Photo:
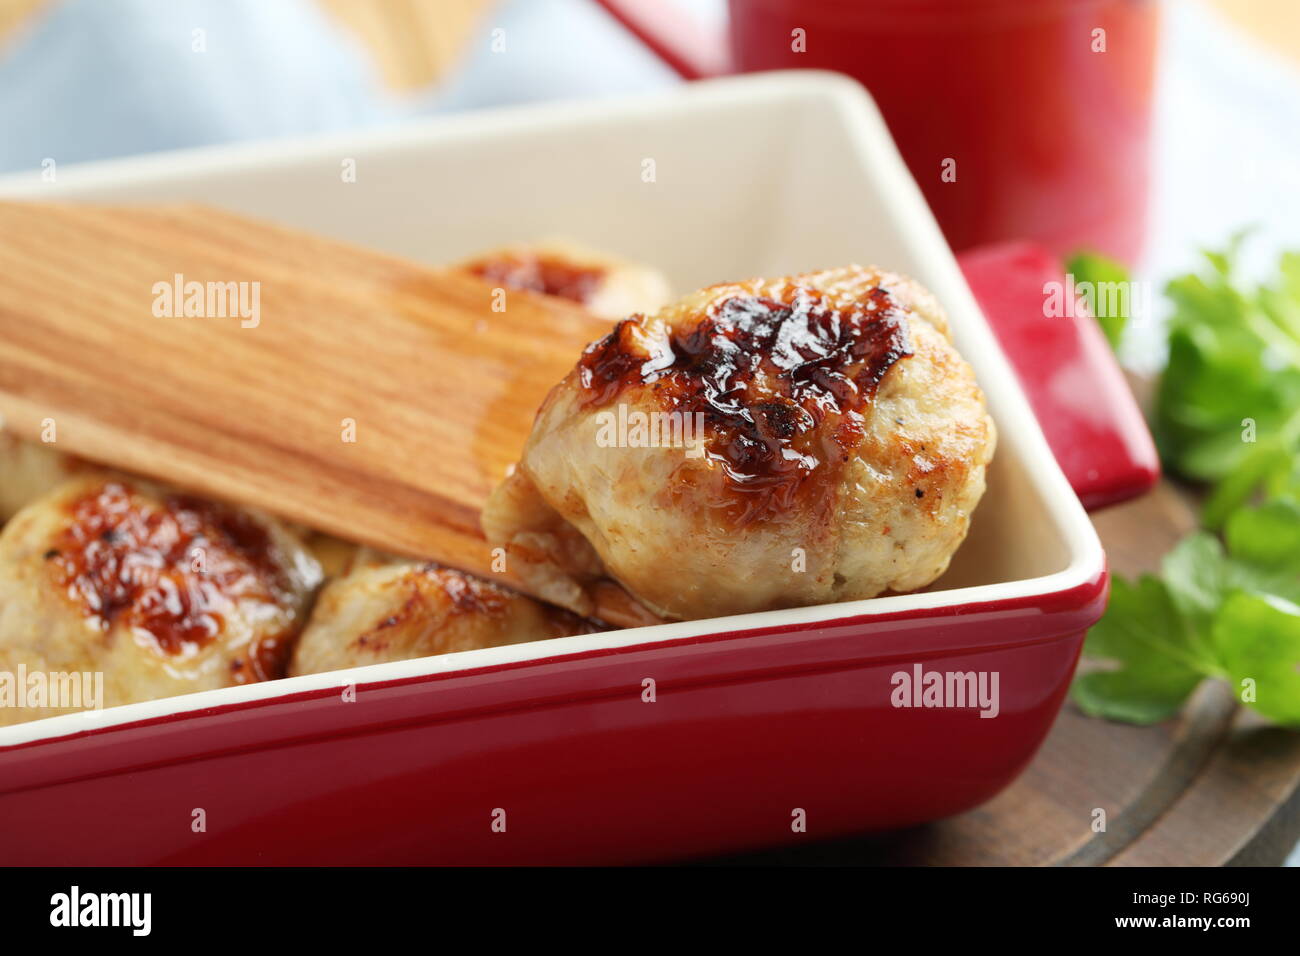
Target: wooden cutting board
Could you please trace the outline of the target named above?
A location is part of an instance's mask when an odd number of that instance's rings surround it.
[[[495,291],[481,280],[197,205],[145,208],[0,202],[0,414],[13,432],[34,439],[53,421],[58,449],[221,499],[254,505],[310,527],[389,551],[438,561],[524,589],[507,564],[504,571],[479,530],[481,505],[522,449],[536,410],[551,387],[571,369],[583,344],[608,332],[609,324],[560,299]],[[598,615],[612,623],[633,625],[657,620],[612,583],[597,596]]]
[[[890,834],[814,844],[805,847],[730,857],[712,862],[751,864],[1170,866],[1279,865],[1300,838],[1300,733],[1268,725],[1236,702],[1226,684],[1205,683],[1176,719],[1146,728],[1087,717],[1068,701],[1035,760],[1021,777],[989,803],[954,818]],[[1196,523],[1192,499],[1168,481],[1149,495],[1093,515],[1113,572],[1127,576],[1157,569],[1163,555]],[[1092,833],[1093,809],[1106,810],[1106,832]]]

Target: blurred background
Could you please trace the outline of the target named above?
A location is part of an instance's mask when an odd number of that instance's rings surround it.
[[[665,89],[685,80],[595,0],[0,0],[0,173],[39,173],[43,162],[74,163],[152,151],[401,123],[426,115],[528,101],[593,97]],[[1158,9],[1150,51],[1137,22],[1115,21],[1109,62],[1127,64],[1129,125],[1101,119],[1093,104],[1115,91],[1081,84],[1064,103],[1043,98],[1028,55],[1012,55],[987,73],[1010,73],[1011,91],[1023,90],[1022,114],[1040,114],[1033,133],[1050,148],[1080,156],[1073,181],[1050,182],[1058,196],[1090,193],[1123,209],[1125,235],[1085,229],[1045,238],[1061,255],[1091,245],[1138,266],[1138,275],[1156,280],[1189,269],[1200,247],[1221,246],[1234,230],[1254,226],[1246,268],[1269,269],[1281,247],[1300,247],[1300,5],[1290,0],[1131,0],[1109,6]],[[1004,178],[1003,189],[968,189],[965,208],[936,209],[952,244],[1046,230],[1060,203],[1043,206],[1036,215],[988,208],[988,196],[1015,203],[1014,191],[1034,178],[1032,140],[1013,151],[1022,163],[992,154],[988,166]],[[946,99],[933,80],[942,63],[881,60],[877,74],[867,77],[910,161],[930,129],[934,104],[955,98],[951,121],[969,114],[960,98],[964,80],[939,76],[956,88]],[[727,0],[674,0],[684,15],[667,27],[669,43],[722,46]],[[1161,348],[1152,317],[1135,316],[1124,354],[1130,365],[1151,366]],[[808,55],[794,65],[837,66],[823,35],[813,30]],[[1034,0],[1016,10],[1088,5],[1088,0]],[[918,175],[932,203],[955,194]],[[930,104],[906,103],[907,90],[920,81]],[[899,0],[881,0],[869,7],[899,7]],[[902,93],[888,88],[892,77],[902,77]],[[1121,114],[1113,99],[1103,115]],[[1091,68],[1079,60],[1071,73]]]

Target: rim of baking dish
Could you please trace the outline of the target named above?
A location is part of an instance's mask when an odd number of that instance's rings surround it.
[[[564,123],[585,125],[613,118],[691,109],[707,109],[809,96],[831,100],[866,162],[892,183],[883,201],[908,233],[915,249],[931,261],[935,272],[928,284],[966,340],[963,347],[980,374],[981,386],[999,408],[999,432],[1015,434],[1024,469],[1069,556],[1065,568],[1042,576],[952,589],[663,624],[438,655],[211,690],[69,714],[0,727],[0,748],[195,712],[204,712],[354,684],[360,687],[466,670],[475,671],[718,635],[730,640],[749,632],[829,625],[842,620],[1033,600],[1066,592],[1091,593],[1100,588],[1106,560],[1097,534],[1054,457],[1010,365],[967,286],[954,257],[871,98],[859,84],[843,75],[820,71],[781,71],[704,81],[663,92],[606,100],[535,104],[429,118],[392,129],[366,130],[300,139],[206,147],[67,166],[59,177],[73,188],[57,190],[58,198],[75,198],[78,191],[191,179],[210,171],[230,172],[335,156],[346,146],[379,149],[478,136],[508,126],[513,134]],[[0,196],[7,198],[49,198],[49,186],[39,182],[39,171],[0,176]]]

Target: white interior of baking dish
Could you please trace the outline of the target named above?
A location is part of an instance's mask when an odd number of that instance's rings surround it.
[[[945,576],[925,593],[668,625],[461,653],[215,691],[0,728],[0,745],[152,716],[349,682],[386,680],[609,646],[623,646],[708,633],[1049,593],[1082,583],[1097,573],[1104,560],[1094,530],[1054,461],[1013,376],[872,102],[855,83],[833,74],[800,71],[696,83],[679,92],[629,100],[520,108],[440,118],[398,128],[322,139],[198,150],[59,169],[57,183],[42,182],[38,173],[0,178],[0,196],[116,202],[202,201],[435,264],[502,242],[564,236],[661,268],[679,291],[731,279],[865,262],[911,274],[932,290],[948,311],[957,346],[975,369],[999,429],[999,448],[970,535]],[[356,182],[345,183],[340,174],[344,160],[355,160]],[[654,180],[645,182],[646,160],[654,161]]]

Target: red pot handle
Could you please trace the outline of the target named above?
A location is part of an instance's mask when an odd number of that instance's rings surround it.
[[[687,80],[723,75],[731,71],[731,60],[724,31],[706,28],[687,12],[668,0],[595,0],[670,67]]]
[[[1050,283],[1064,282],[1064,270],[1058,258],[1033,243],[1021,242],[978,247],[957,256],[970,287],[1024,388],[1055,457],[1085,507],[1093,510],[1141,495],[1160,479],[1159,459],[1144,418],[1103,333],[1081,302],[1064,316],[1051,315],[1045,307]]]

